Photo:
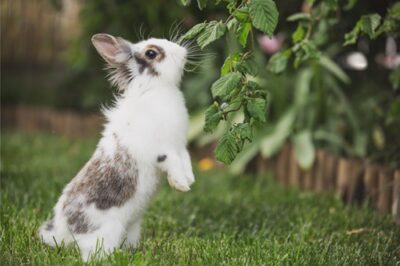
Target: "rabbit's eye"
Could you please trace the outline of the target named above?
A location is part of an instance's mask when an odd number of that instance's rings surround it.
[[[145,52],[145,56],[150,59],[152,59],[157,58],[155,57],[159,54],[155,51],[156,50],[150,49]]]

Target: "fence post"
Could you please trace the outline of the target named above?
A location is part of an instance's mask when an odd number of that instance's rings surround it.
[[[367,200],[376,208],[377,207],[378,197],[379,176],[379,167],[378,165],[367,162],[365,167],[364,178],[365,193],[366,199]]]
[[[378,204],[378,211],[383,214],[385,213],[389,213],[391,208],[392,198],[392,189],[391,185],[393,182],[393,176],[391,172],[387,169],[384,168],[380,170],[379,177],[379,183]]]
[[[317,192],[323,192],[325,187],[324,182],[325,184],[325,176],[324,178],[325,166],[326,154],[324,150],[319,149],[316,153],[315,168],[315,179],[314,190]]]
[[[393,185],[393,197],[392,210],[392,214],[396,223],[400,225],[400,169],[395,171]]]
[[[324,168],[325,186],[328,192],[329,191],[334,191],[336,183],[337,170],[338,164],[338,158],[334,155],[332,154],[327,152],[326,155],[325,170]]]
[[[292,147],[290,154],[289,171],[289,185],[295,187],[300,187],[301,181],[301,173],[300,168],[297,161],[296,156],[295,149]]]

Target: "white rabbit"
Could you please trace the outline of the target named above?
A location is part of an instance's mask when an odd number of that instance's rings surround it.
[[[121,38],[116,38],[107,34],[97,34],[92,37],[93,44],[99,53],[106,61],[110,71],[109,78],[112,84],[117,86],[121,93],[116,99],[115,106],[103,112],[107,120],[102,136],[93,155],[87,163],[65,188],[54,209],[54,217],[42,225],[39,233],[42,240],[47,244],[52,246],[76,242],[80,250],[83,260],[87,261],[100,245],[101,254],[107,254],[123,244],[129,247],[137,247],[140,237],[141,219],[151,197],[155,191],[162,172],[167,172],[169,185],[179,191],[188,191],[194,180],[190,157],[186,147],[186,138],[188,123],[188,116],[182,92],[179,87],[186,60],[187,52],[186,48],[164,39],[150,39],[133,44]]]

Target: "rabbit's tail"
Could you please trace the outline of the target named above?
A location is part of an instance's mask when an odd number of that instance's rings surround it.
[[[66,236],[62,235],[60,232],[59,228],[57,228],[54,219],[49,219],[51,220],[48,220],[42,224],[39,230],[39,236],[43,242],[50,246],[55,247],[61,245],[64,241],[65,245],[67,241]]]

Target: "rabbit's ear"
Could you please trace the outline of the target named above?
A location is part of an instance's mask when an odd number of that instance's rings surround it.
[[[115,38],[115,37],[108,34],[101,33],[93,35],[91,40],[94,46],[98,52],[104,59],[107,62],[111,65],[115,65],[122,64],[129,60],[132,56],[132,52],[130,47],[129,42],[119,37]]]

